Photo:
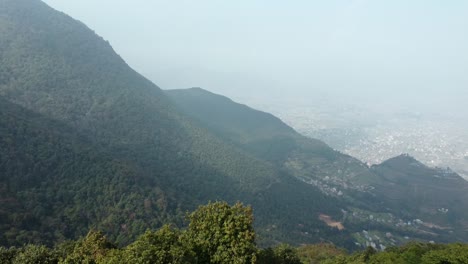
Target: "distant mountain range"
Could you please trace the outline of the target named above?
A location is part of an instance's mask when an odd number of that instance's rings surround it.
[[[37,0],[0,0],[0,200],[0,243],[6,246],[32,242],[49,244],[83,235],[92,227],[104,231],[115,241],[123,245],[149,228],[157,228],[166,223],[184,226],[185,213],[210,200],[240,201],[252,205],[256,218],[256,228],[261,246],[284,242],[296,244],[330,241],[350,249],[372,243],[376,246],[397,244],[409,239],[433,240],[438,242],[468,241],[466,216],[468,183],[452,172],[427,167],[408,156],[397,157],[371,168],[357,160],[334,150],[321,141],[302,136],[270,114],[258,111],[198,88],[164,91],[133,70],[115,53],[110,44],[79,22]]]

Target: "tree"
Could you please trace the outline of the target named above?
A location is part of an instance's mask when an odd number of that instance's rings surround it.
[[[260,251],[258,257],[258,263],[261,264],[300,264],[302,263],[299,257],[298,258],[297,250],[289,245],[285,244],[281,244],[274,248],[268,248]]]
[[[253,229],[253,215],[251,207],[247,207],[238,202],[232,206],[225,202],[211,202],[207,205],[201,206],[195,211],[189,215],[190,224],[186,233],[187,238],[193,249],[197,255],[199,263],[231,263],[236,264],[251,263],[255,263],[257,250],[255,243],[255,233]]]
[[[446,245],[443,249],[433,250],[426,253],[422,258],[422,263],[427,264],[450,263],[457,264],[468,263],[468,245],[467,245],[457,243],[455,244]]]
[[[12,263],[12,262],[16,255],[18,251],[16,248],[10,248],[0,247],[0,263],[6,263],[4,264]]]
[[[127,263],[149,263],[172,264],[194,263],[196,258],[194,252],[190,250],[189,246],[181,240],[181,234],[179,230],[173,229],[167,225],[166,225],[157,231],[148,231],[140,237],[133,243],[126,248],[123,254]]]
[[[15,264],[58,264],[58,257],[48,248],[44,246],[32,245],[27,245],[17,254],[12,263]]]
[[[308,264],[319,263],[327,259],[330,259],[337,256],[345,256],[347,252],[343,249],[339,248],[332,244],[324,243],[309,245],[303,245],[297,249],[297,253],[299,257],[303,262]]]
[[[110,250],[115,248],[115,246],[107,240],[103,233],[96,231],[90,231],[85,238],[78,242],[75,246],[73,252],[64,259],[61,263],[66,264],[94,264],[98,263],[105,258],[107,254]]]

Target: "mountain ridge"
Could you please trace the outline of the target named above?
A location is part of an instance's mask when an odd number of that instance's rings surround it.
[[[426,221],[435,221],[439,223],[448,223],[459,231],[461,235],[458,239],[466,239],[466,231],[462,231],[467,227],[463,220],[468,204],[464,202],[466,196],[468,184],[457,174],[445,169],[431,168],[421,163],[412,157],[404,154],[385,161],[380,164],[369,167],[353,158],[328,148],[323,151],[314,144],[309,145],[308,139],[293,133],[289,135],[289,148],[271,148],[271,144],[278,144],[278,138],[274,138],[273,142],[256,141],[254,136],[251,141],[240,141],[227,131],[225,137],[229,138],[248,151],[275,164],[306,183],[316,186],[326,195],[335,197],[342,202],[343,210],[351,210],[353,217],[346,213],[348,223],[341,223],[347,226],[351,225],[353,230],[360,228],[358,223],[373,222],[374,215],[391,215],[392,226],[379,221],[374,228],[390,231],[394,226],[403,227],[400,222],[421,218]],[[223,98],[218,95],[218,100],[216,104],[200,98],[204,94],[208,97],[213,97],[212,93],[198,89],[195,97],[191,89],[174,91],[170,90],[165,91],[178,105],[182,109],[209,127],[215,125],[219,126],[214,130],[223,131],[226,127],[223,122],[227,123],[231,122],[232,114],[223,114],[223,108],[233,109],[237,108],[240,113],[245,109],[243,105]],[[248,144],[257,144],[257,147],[269,151],[278,150],[282,155],[281,159],[271,159],[260,152],[253,151]],[[429,230],[422,226],[412,229],[416,233],[410,236],[420,236]],[[217,117],[217,122],[212,122],[211,115],[205,114],[214,112],[222,117]],[[439,239],[450,239],[450,233],[439,234]],[[236,129],[250,130],[249,126],[242,127],[242,122],[236,121],[239,125]],[[268,115],[257,116],[266,120],[256,122],[259,126],[268,119]],[[443,212],[447,211],[452,212],[447,215]],[[274,122],[282,122],[277,118]],[[444,195],[447,191],[451,194]]]

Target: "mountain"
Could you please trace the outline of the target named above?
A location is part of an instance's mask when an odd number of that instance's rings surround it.
[[[234,144],[258,158],[275,164],[277,168],[283,169],[305,181],[319,181],[318,185],[322,186],[325,192],[335,187],[352,186],[365,182],[370,182],[374,177],[363,163],[349,156],[334,150],[321,141],[303,136],[272,115],[235,102],[223,96],[214,94],[200,88],[193,88],[189,89],[167,90],[166,93],[181,110],[196,120],[202,125],[220,137]],[[333,190],[327,193],[334,196]]]
[[[159,88],[134,71],[114,52],[109,44],[83,25],[65,15],[52,10],[40,1],[26,0],[12,1],[2,0],[2,19],[7,26],[2,29],[2,40],[7,44],[2,46],[0,61],[3,80],[0,86],[0,96],[27,109],[63,123],[84,134],[101,147],[106,148],[116,156],[131,160],[137,163],[148,172],[175,184],[179,184],[181,188],[194,188],[187,185],[197,177],[213,177],[213,181],[224,179],[238,182],[242,180],[244,185],[250,185],[254,188],[269,184],[278,180],[278,175],[268,164],[255,160],[223,142],[203,129],[194,125],[191,121],[174,108]],[[232,185],[230,189],[240,186],[240,183]],[[186,171],[176,174],[181,168]]]
[[[378,200],[382,208],[406,221],[390,221],[395,225],[407,230],[415,230],[417,235],[425,236],[429,240],[444,242],[466,242],[468,237],[468,224],[466,220],[468,215],[468,182],[459,175],[447,168],[432,168],[423,164],[407,154],[403,154],[386,161],[381,164],[372,166],[371,169],[377,177],[377,182],[373,184],[373,193],[378,194]]]
[[[7,239],[1,240],[4,245],[13,245],[32,241],[51,243],[85,234],[90,227],[104,230],[115,241],[124,244],[148,228],[156,228],[165,223],[184,225],[185,212],[211,200],[241,201],[253,205],[260,242],[265,244],[286,241],[296,243],[308,243],[328,239],[347,244],[342,232],[338,232],[318,219],[320,212],[335,217],[341,215],[339,202],[323,194],[314,186],[306,184],[287,173],[277,169],[275,165],[252,154],[212,132],[178,109],[161,89],[130,68],[115,52],[109,44],[80,22],[52,9],[39,0],[0,0],[0,97],[5,114],[0,126],[2,144],[0,197],[13,203],[1,208],[0,225]]]
[[[199,88],[169,90],[165,93],[187,114],[191,116],[208,129],[259,158],[273,163],[278,169],[288,172],[304,182],[318,187],[324,194],[338,199],[344,210],[341,223],[353,233],[357,241],[370,243],[370,235],[363,235],[362,230],[373,230],[378,237],[382,237],[381,242],[386,245],[404,242],[405,237],[417,238],[425,240],[454,241],[466,241],[468,235],[466,231],[468,226],[465,220],[468,207],[467,190],[468,183],[458,175],[446,169],[432,168],[426,166],[408,155],[401,155],[370,168],[353,158],[333,150],[322,142],[301,136],[281,121],[267,113],[259,111]],[[384,239],[387,233],[395,234],[390,238]]]
[[[421,218],[430,215],[431,220],[441,222],[446,222],[452,224],[464,219],[468,216],[466,209],[468,206],[468,182],[460,176],[449,169],[431,168],[423,164],[407,154],[404,154],[386,161],[379,165],[372,166],[372,169],[378,176],[382,180],[375,187],[377,192],[384,196],[388,206],[399,210],[404,214],[409,216]]]

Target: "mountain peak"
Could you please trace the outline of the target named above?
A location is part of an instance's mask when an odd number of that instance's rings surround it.
[[[404,153],[389,159],[381,163],[381,165],[388,166],[396,165],[400,166],[404,164],[407,165],[419,166],[424,167],[428,167],[409,154],[408,153]]]
[[[218,100],[226,100],[231,102],[233,101],[229,98],[222,95],[218,94],[215,93],[200,87],[193,87],[189,88],[185,88],[177,89],[166,90],[166,93],[169,94],[173,93],[188,96],[194,96],[192,95],[203,96],[204,100],[215,97]]]
[[[171,90],[165,90],[166,93],[184,112],[218,131],[223,134],[229,133],[232,137],[235,134],[238,139],[249,141],[256,137],[264,138],[267,134],[271,137],[289,135],[299,136],[296,132],[276,117],[268,113],[253,109],[246,105],[235,102],[229,98],[203,89],[199,87],[192,87],[194,88]]]
[[[192,87],[190,88],[185,89],[188,90],[193,90],[197,91],[210,92],[200,87]]]
[[[385,167],[390,169],[394,171],[404,172],[405,175],[409,175],[425,177],[429,176],[434,177],[441,179],[452,179],[465,181],[461,176],[454,172],[449,168],[430,167],[422,163],[415,158],[409,154],[405,153],[392,158],[385,161],[379,165],[375,165],[373,168]]]

